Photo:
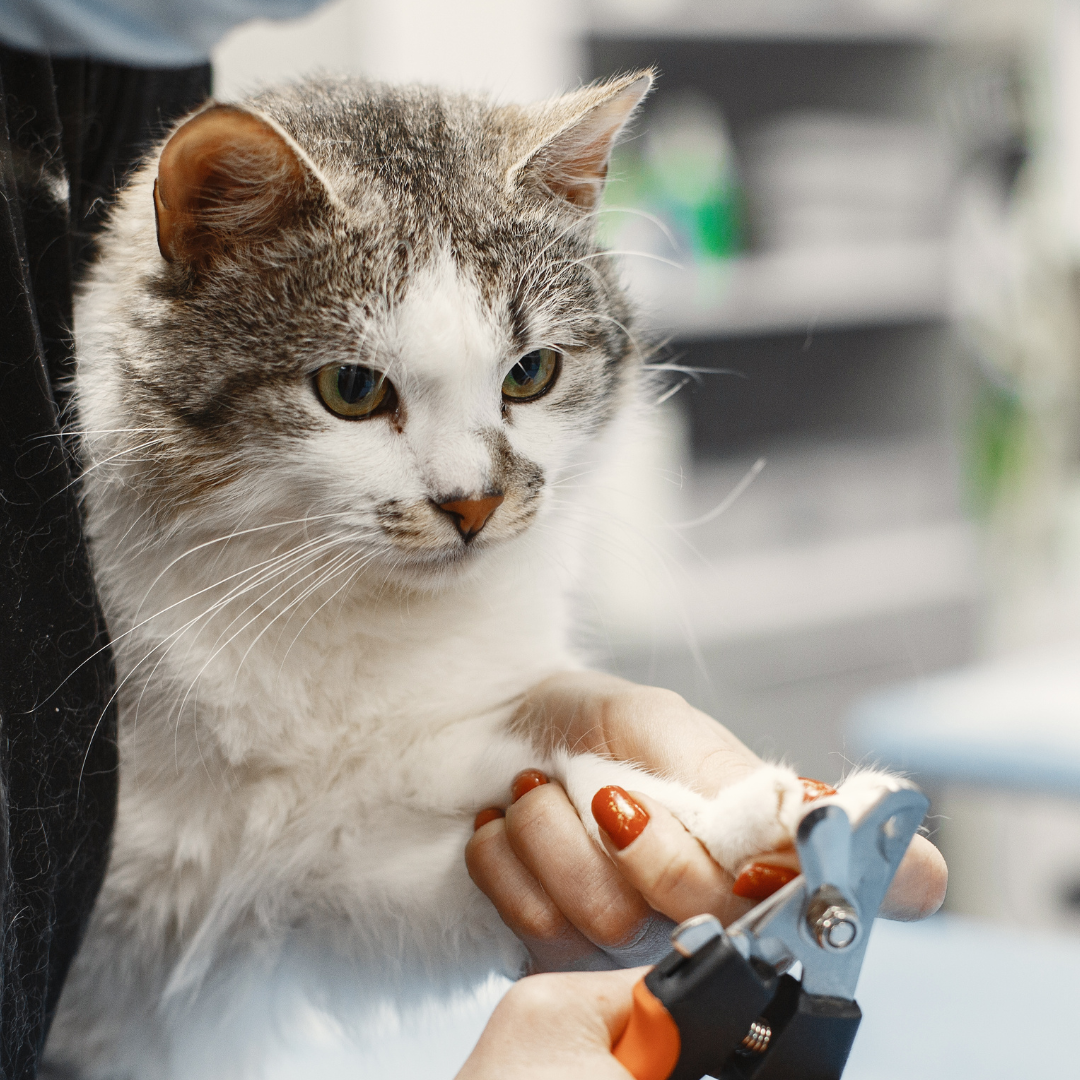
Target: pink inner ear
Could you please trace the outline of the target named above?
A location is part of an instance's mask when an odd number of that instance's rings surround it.
[[[584,209],[590,209],[598,203],[602,184],[606,177],[612,139],[605,138],[593,144],[575,148],[564,157],[550,163],[543,173],[545,183],[553,193]]]
[[[645,73],[622,86],[609,97],[592,106],[539,150],[532,159],[531,166],[542,183],[554,194],[585,210],[593,209],[600,200],[612,148],[620,132],[652,83],[652,73]]]
[[[159,251],[168,262],[204,263],[230,244],[262,240],[281,228],[288,211],[304,188],[305,170],[293,149],[275,129],[253,114],[228,106],[213,106],[191,119],[174,134],[162,152],[154,191]]]

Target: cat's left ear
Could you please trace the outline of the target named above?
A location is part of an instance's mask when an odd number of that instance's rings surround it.
[[[647,70],[603,83],[589,86],[549,103],[534,107],[532,134],[540,140],[509,171],[508,178],[513,185],[537,187],[585,211],[594,209],[600,201],[612,149],[618,136],[652,85],[655,72]]]
[[[159,250],[165,261],[201,269],[227,253],[266,244],[300,222],[327,199],[327,190],[315,167],[296,143],[270,119],[238,106],[212,104],[183,123],[166,143],[159,159],[154,198]]]

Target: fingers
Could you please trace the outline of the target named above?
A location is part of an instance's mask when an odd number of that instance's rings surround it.
[[[558,910],[590,941],[607,950],[632,949],[647,932],[653,912],[640,894],[594,845],[561,785],[548,783],[531,790],[509,806],[506,816],[506,835],[515,855],[534,877]]]
[[[923,836],[917,834],[912,840],[882,904],[880,915],[885,918],[900,921],[913,921],[933,915],[941,906],[946,896],[948,873],[944,859],[938,849]]]
[[[732,894],[733,878],[712,859],[701,845],[668,810],[643,794],[606,787],[598,792],[593,807],[607,850],[621,874],[641,895],[650,906],[676,922],[704,913],[715,914],[725,926],[753,907],[753,903]],[[618,801],[627,801],[622,816],[640,828],[627,829],[605,805],[612,801],[606,793],[621,792]]]
[[[515,716],[516,723],[529,732],[543,752],[558,744],[620,760],[638,762],[659,775],[674,776],[709,797],[761,765],[761,760],[719,723],[693,707],[675,693],[657,688],[640,686],[606,674],[582,671],[556,674],[532,689]]]
[[[529,948],[535,970],[596,970],[656,961],[668,952],[672,921],[655,911],[603,853],[595,847],[562,787],[530,769],[515,779],[512,791],[514,801],[503,819],[496,811],[478,814],[479,827],[466,848],[466,861],[472,878],[494,904],[502,919]]]
[[[702,912],[716,915],[725,926],[799,874],[798,856],[794,848],[764,854],[747,863],[735,880],[717,864],[669,811],[640,792],[620,793],[628,802],[618,821],[612,813],[596,812],[605,792],[622,790],[617,788],[599,791],[592,805],[608,852],[624,876],[652,907],[678,922]],[[881,917],[908,922],[927,917],[941,908],[947,887],[947,869],[941,853],[922,836],[914,836],[879,912]]]
[[[571,924],[545,892],[537,879],[514,853],[508,838],[504,818],[496,817],[482,823],[466,846],[466,864],[471,878],[491,900],[503,921],[530,951],[533,971],[566,971],[608,969],[612,962]]]
[[[799,875],[801,871],[798,854],[793,846],[784,849],[771,852],[753,858],[739,868],[733,887],[735,895],[757,902],[764,900]]]
[[[644,968],[593,974],[538,975],[517,983],[500,1004],[456,1080],[500,1080],[509,1074],[525,1080],[627,1080],[628,1074],[609,1052],[627,1024],[632,1006],[632,986],[646,973]],[[711,881],[704,865],[673,829],[682,827],[664,809],[638,793],[628,793],[630,802],[621,811],[632,820],[628,829],[608,819],[611,829],[606,841],[612,856],[629,879],[638,883],[644,895],[666,903],[682,889],[706,889]],[[902,863],[882,913],[891,918],[918,918],[936,909],[944,895],[946,876],[942,856],[922,837],[915,837]],[[651,857],[681,847],[682,857],[665,872],[656,868]],[[480,828],[489,838],[505,831],[505,822],[497,818]],[[665,846],[665,852],[652,851],[653,843]],[[648,819],[632,821],[640,810]]]
[[[569,973],[547,974],[523,980],[508,992],[510,1011],[530,1015],[542,1023],[557,1018],[564,1023],[572,1014],[587,1018],[584,1035],[607,1052],[626,1028],[632,1008],[632,993],[634,985],[648,974],[649,967],[639,967],[599,973]]]
[[[542,751],[559,744],[624,761],[636,761],[660,775],[674,776],[708,797],[759,767],[763,762],[726,729],[670,691],[636,685],[610,675],[585,671],[560,673],[533,687],[516,714],[515,722],[532,736]],[[919,919],[935,912],[943,902],[948,875],[942,856],[923,838],[915,837],[882,906],[882,916],[897,919]],[[775,858],[770,854],[752,874],[751,867],[741,868],[738,889],[748,898],[759,900],[784,882],[785,873],[770,875],[765,866],[790,871],[790,858]]]

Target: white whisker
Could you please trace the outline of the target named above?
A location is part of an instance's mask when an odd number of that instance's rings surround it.
[[[673,529],[682,530],[695,528],[711,522],[727,511],[746,490],[765,466],[767,460],[763,457],[757,459],[738,483],[718,505],[700,517],[687,522],[670,525]]]

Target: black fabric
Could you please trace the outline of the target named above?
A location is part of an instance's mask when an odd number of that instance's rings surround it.
[[[64,157],[72,183],[71,220],[75,243],[74,260],[78,270],[93,256],[92,237],[103,221],[114,194],[151,144],[166,132],[172,122],[210,97],[211,71],[209,64],[188,68],[148,69],[83,59],[53,59],[52,64],[62,127]]]
[[[103,877],[116,802],[117,770],[113,676],[107,636],[92,583],[69,460],[60,442],[57,399],[73,366],[71,335],[72,281],[77,269],[93,256],[92,237],[115,186],[162,127],[210,94],[210,68],[150,71],[84,60],[55,61],[0,46],[0,833],[0,1080],[32,1079],[62,984]]]
[[[5,104],[10,138],[20,155],[15,164],[39,170],[43,161],[52,161],[69,186],[67,226],[58,235],[52,201],[44,198],[37,176],[26,176],[20,190],[28,244],[39,262],[32,270],[39,288],[36,295],[51,382],[61,408],[65,405],[65,383],[72,370],[67,328],[71,326],[71,275],[79,276],[95,256],[94,236],[104,221],[117,189],[153,142],[165,133],[172,122],[208,98],[212,86],[210,65],[173,69],[146,69],[80,58],[50,59],[0,45],[0,70],[7,88]]]

